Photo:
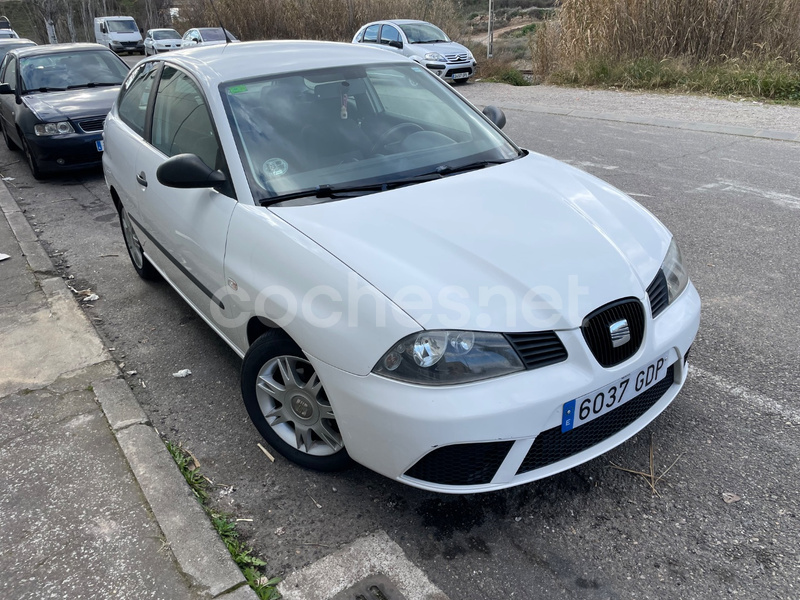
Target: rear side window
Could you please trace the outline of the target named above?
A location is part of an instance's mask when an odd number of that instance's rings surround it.
[[[184,73],[172,67],[165,67],[160,80],[154,107],[151,144],[170,157],[183,153],[193,153],[200,157],[203,162],[211,168],[221,168],[220,148],[204,98],[196,84]]]
[[[124,82],[120,92],[117,111],[121,120],[137,133],[144,137],[145,123],[148,101],[157,69],[154,63],[145,63],[138,68]]]

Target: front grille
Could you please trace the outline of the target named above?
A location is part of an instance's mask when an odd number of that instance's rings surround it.
[[[445,485],[474,485],[490,483],[506,456],[514,441],[495,442],[464,444],[458,444],[437,448],[426,455],[408,470],[405,475],[427,482]]]
[[[463,54],[449,54],[445,55],[447,62],[453,63],[460,62],[464,62],[468,60],[467,54],[461,53]]]
[[[569,431],[561,433],[561,425],[539,433],[518,470],[517,475],[535,470],[567,458],[583,451],[603,441],[617,433],[635,421],[661,399],[674,382],[674,366],[670,366],[663,380],[648,390],[630,400],[616,409],[596,419]]]
[[[78,124],[79,126],[84,132],[89,133],[100,131],[102,131],[105,117],[98,117],[79,121]]]
[[[639,348],[644,334],[644,311],[641,302],[634,298],[627,298],[610,303],[596,310],[585,318],[581,329],[585,340],[596,359],[600,365],[607,368],[620,363],[634,355]],[[610,326],[626,319],[630,333],[630,340],[618,347],[613,347]]]
[[[647,289],[647,293],[650,301],[652,315],[654,318],[664,310],[668,306],[669,302],[668,285],[663,270],[659,269],[657,274]]]
[[[520,357],[527,369],[539,368],[567,360],[568,354],[563,344],[554,331],[547,331],[543,332],[519,333],[503,334]]]
[[[447,72],[447,76],[451,76],[458,73],[466,73],[471,74],[472,72],[472,68],[470,67],[463,67],[459,68],[455,68],[451,69]]]

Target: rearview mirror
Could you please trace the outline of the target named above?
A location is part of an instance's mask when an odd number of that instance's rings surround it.
[[[226,174],[208,167],[197,155],[186,153],[173,156],[158,167],[156,174],[158,181],[164,186],[183,189],[200,188],[218,188],[227,182]]]
[[[481,112],[500,129],[502,129],[506,123],[506,118],[504,112],[500,108],[490,105],[485,107]]]

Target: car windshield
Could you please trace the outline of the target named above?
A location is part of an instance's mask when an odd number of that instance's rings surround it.
[[[413,44],[418,43],[425,43],[448,42],[452,40],[439,28],[429,23],[407,23],[399,25],[407,37],[409,43]]]
[[[20,58],[20,70],[22,81],[22,88],[24,92],[61,90],[84,87],[120,85],[128,72],[127,66],[111,52],[106,50],[88,51],[56,53]]]
[[[179,39],[181,38],[180,34],[177,31],[169,29],[171,30],[158,30],[154,31],[152,37],[156,40]]]
[[[442,82],[421,66],[404,64],[337,68],[222,84],[220,88],[238,147],[254,196],[260,201],[301,194],[308,190],[335,190],[362,186],[389,185],[420,180],[514,159],[522,152]]]
[[[203,28],[199,30],[201,34],[204,41],[225,41],[225,36],[221,28]],[[230,31],[227,31],[228,37],[229,39],[234,40],[236,39]]]
[[[106,20],[107,27],[109,32],[126,33],[132,33],[137,31],[137,29],[135,21],[130,19],[124,20]]]

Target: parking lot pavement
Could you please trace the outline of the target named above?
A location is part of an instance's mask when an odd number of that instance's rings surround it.
[[[0,186],[0,279],[0,413],[0,540],[1,598],[148,598],[181,599],[255,597],[190,491],[157,433],[139,406],[109,354],[41,246],[36,234],[4,186]]]

